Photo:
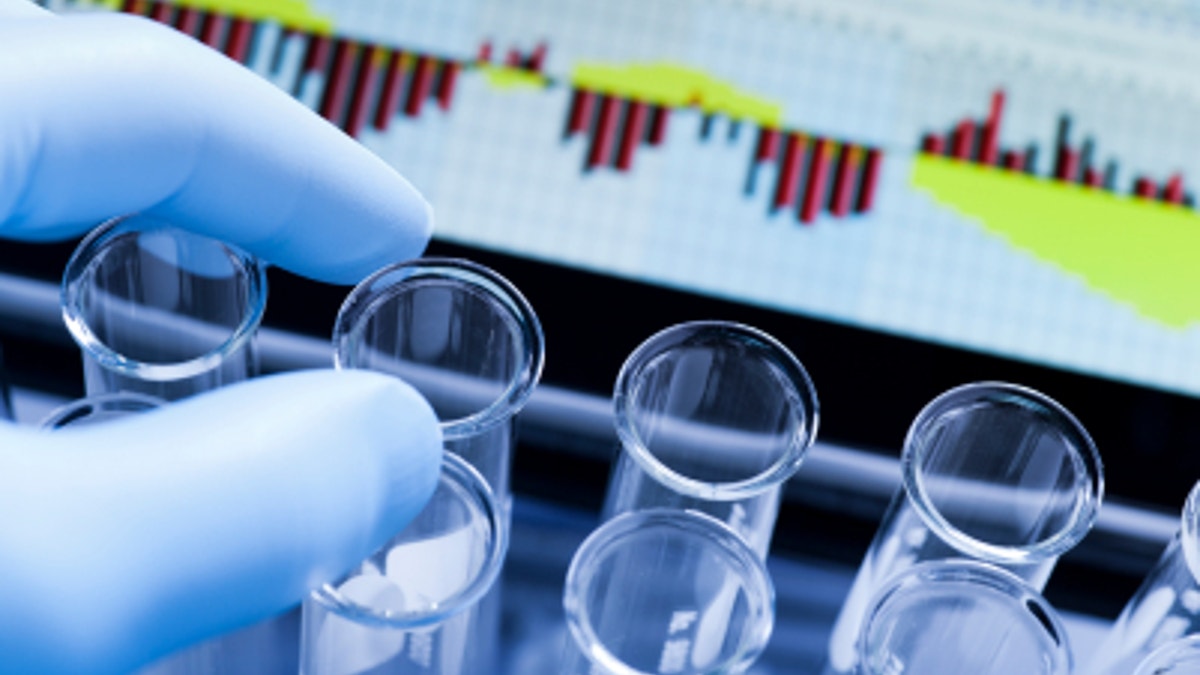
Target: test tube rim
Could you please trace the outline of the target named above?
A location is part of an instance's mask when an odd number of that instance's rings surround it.
[[[545,357],[545,340],[541,323],[529,302],[511,282],[497,272],[485,266],[466,259],[439,257],[425,257],[384,266],[370,275],[352,289],[343,302],[337,314],[333,334],[335,369],[361,368],[353,339],[354,327],[373,314],[376,308],[399,293],[399,284],[433,281],[461,284],[482,294],[507,312],[506,321],[515,327],[522,350],[523,363],[515,371],[502,394],[487,406],[467,416],[441,422],[443,438],[449,441],[473,437],[505,421],[518,413],[528,401],[542,374]]]
[[[266,266],[262,261],[230,243],[202,235],[171,225],[168,221],[139,214],[111,218],[90,231],[74,250],[65,268],[60,291],[62,317],[74,341],[104,368],[121,375],[157,382],[169,382],[193,377],[216,369],[228,356],[249,345],[263,320],[268,292]],[[246,306],[248,310],[228,337],[215,348],[202,355],[174,363],[152,363],[130,358],[109,347],[89,327],[79,308],[80,288],[82,282],[98,263],[98,255],[112,242],[131,234],[158,231],[200,242],[210,242],[223,248],[246,276]]]
[[[563,589],[563,608],[570,637],[585,655],[611,675],[656,675],[630,667],[605,647],[583,610],[587,589],[582,569],[584,561],[596,561],[625,537],[644,535],[653,528],[671,528],[704,537],[711,541],[733,566],[745,572],[741,578],[750,580],[745,596],[750,602],[759,601],[746,613],[759,619],[756,630],[746,632],[744,649],[714,672],[738,673],[753,663],[767,646],[774,628],[775,589],[765,563],[743,538],[725,523],[703,512],[687,509],[657,507],[622,513],[604,522],[590,533],[576,550],[569,565]]]
[[[927,404],[915,418],[906,435],[901,460],[903,486],[907,497],[927,526],[944,541],[965,555],[1002,565],[1035,563],[1051,559],[1071,549],[1088,533],[1095,522],[1102,502],[1105,488],[1102,462],[1094,442],[1084,426],[1064,407],[1045,394],[1024,386],[1000,381],[981,381],[958,386],[946,391]],[[978,539],[957,528],[942,515],[925,489],[921,473],[923,456],[929,445],[923,442],[925,433],[949,411],[957,409],[959,400],[973,400],[981,401],[1000,401],[1039,411],[1058,420],[1056,426],[1074,441],[1069,446],[1076,451],[1077,464],[1084,468],[1088,491],[1076,505],[1074,516],[1068,526],[1039,541],[1025,545],[998,545]]]
[[[468,496],[485,516],[492,534],[486,557],[474,578],[460,591],[438,605],[436,609],[424,609],[412,612],[380,612],[346,598],[329,583],[323,584],[309,594],[310,599],[331,611],[353,621],[383,628],[406,630],[436,625],[471,608],[487,594],[499,577],[509,545],[509,532],[506,518],[486,480],[471,464],[449,450],[443,455],[443,479],[449,480],[457,492]]]
[[[1160,663],[1161,660],[1177,656],[1179,652],[1197,652],[1197,661],[1200,661],[1200,634],[1192,634],[1166,642],[1152,650],[1137,666],[1133,675],[1156,675],[1162,671],[1158,670],[1165,665],[1172,666],[1177,664],[1170,663],[1166,664]]]
[[[754,327],[730,321],[704,320],[675,324],[656,333],[641,343],[627,358],[620,369],[614,389],[613,402],[615,427],[622,446],[643,470],[660,482],[681,493],[706,500],[735,501],[755,496],[777,486],[791,477],[798,470],[815,439],[819,424],[819,401],[811,378],[798,358],[774,337]],[[657,356],[702,335],[730,337],[760,345],[781,372],[787,374],[792,396],[787,397],[803,412],[787,450],[772,464],[754,476],[736,481],[714,482],[695,479],[676,471],[660,461],[641,438],[632,419],[630,408],[636,386],[635,381],[643,367],[652,363]]]
[[[73,422],[79,410],[86,407],[106,411],[129,413],[140,413],[159,408],[167,404],[166,400],[145,393],[129,391],[116,391],[87,396],[71,401],[57,407],[44,417],[38,425],[41,429],[53,431],[65,428],[70,425],[58,426],[65,421]]]
[[[989,591],[1012,598],[1014,608],[1019,607],[1033,615],[1036,623],[1049,635],[1055,660],[1053,673],[1073,673],[1074,659],[1067,632],[1056,610],[1040,593],[1019,577],[1008,570],[988,562],[968,559],[951,558],[921,562],[891,576],[869,602],[863,623],[856,642],[857,662],[866,667],[867,644],[873,623],[888,602],[917,584],[951,582],[976,585]]]

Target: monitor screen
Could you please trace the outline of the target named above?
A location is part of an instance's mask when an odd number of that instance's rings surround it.
[[[399,168],[434,203],[440,239],[773,310],[1192,395],[1200,394],[1200,226],[1195,210],[1197,87],[1192,65],[1200,58],[1200,11],[1186,3],[915,0],[896,2],[609,0],[598,2],[535,0],[315,0],[257,33],[239,56]],[[213,40],[229,52],[228,35]]]

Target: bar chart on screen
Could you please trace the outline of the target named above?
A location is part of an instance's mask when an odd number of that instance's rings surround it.
[[[1130,7],[1118,2],[1011,3],[854,0],[833,5],[809,0],[618,0],[602,3],[537,0],[275,0],[53,1],[50,6],[117,10],[145,15],[176,27],[254,69],[394,165],[427,195],[437,210],[438,236],[463,243],[851,324],[1171,389],[1200,394],[1200,272],[1190,252],[1200,250],[1200,222],[1190,181],[1200,174],[1200,159],[1187,151],[1200,141],[1200,89],[1182,65],[1195,60],[1199,20],[1175,3]]]

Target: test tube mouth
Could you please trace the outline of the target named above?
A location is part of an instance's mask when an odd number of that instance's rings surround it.
[[[919,413],[906,435],[901,463],[904,488],[913,506],[932,531],[965,555],[1002,565],[1039,563],[1068,551],[1084,537],[1096,520],[1104,492],[1103,467],[1094,442],[1082,424],[1060,404],[1033,389],[1002,382],[979,382],[956,387],[935,398]],[[990,512],[993,522],[1019,514],[1029,521],[1003,527],[965,526],[953,512],[960,509],[974,517]],[[1019,456],[1016,447],[1026,447]]]
[[[859,661],[865,674],[895,672],[892,651],[879,643],[904,639],[906,632],[914,640],[928,642],[928,652],[943,655],[954,648],[979,656],[987,653],[987,648],[969,636],[989,639],[1027,655],[1026,668],[1004,671],[1056,675],[1070,673],[1073,668],[1073,658],[1066,631],[1055,609],[1038,593],[1013,573],[985,562],[962,559],[947,559],[919,563],[889,579],[872,600],[858,640]],[[880,669],[871,669],[875,651],[882,651]],[[938,634],[938,628],[954,631],[954,635]],[[1039,655],[1028,654],[1036,645]],[[913,672],[934,672],[916,668]],[[915,664],[901,664],[906,668]]]
[[[159,408],[167,403],[162,398],[136,392],[122,391],[86,397],[63,405],[52,411],[39,425],[42,429],[51,430],[101,423]]]
[[[753,327],[725,321],[698,321],[678,324],[656,333],[634,350],[622,366],[616,382],[613,400],[616,431],[626,452],[653,478],[677,492],[707,500],[734,501],[758,495],[790,478],[800,466],[818,431],[819,406],[813,382],[799,360],[775,338]],[[780,407],[777,437],[765,454],[756,449],[741,456],[741,450],[761,445],[751,432],[737,428],[738,419],[714,417],[713,421],[686,418],[677,411],[662,415],[648,408],[648,404],[661,404],[662,398],[653,389],[672,389],[698,401],[705,388],[711,396],[736,401],[748,392],[715,386],[711,380],[705,383],[683,382],[682,369],[672,369],[671,360],[689,352],[712,353],[714,358],[741,359],[758,370],[771,390],[759,399]],[[653,421],[660,431],[670,425],[676,443],[689,445],[686,454],[703,453],[727,462],[746,461],[725,477],[701,476],[673,464],[664,455],[640,418],[657,416],[667,418]],[[757,413],[763,408],[747,403]],[[731,452],[722,449],[741,448]]]
[[[467,462],[452,452],[445,452],[439,489],[454,495],[455,501],[476,515],[486,523],[487,536],[481,560],[465,583],[444,598],[417,603],[417,607],[400,609],[371,607],[350,598],[330,584],[324,584],[309,595],[328,610],[355,622],[387,629],[407,630],[436,625],[471,608],[479,602],[497,581],[509,544],[509,534],[506,521],[485,479]],[[435,568],[446,562],[432,559],[420,562]],[[384,547],[385,551],[406,536],[403,532]]]
[[[481,401],[471,412],[441,420],[443,438],[449,441],[472,437],[511,418],[524,407],[541,376],[545,357],[544,336],[539,319],[526,299],[508,280],[489,268],[467,260],[431,257],[391,265],[377,271],[356,286],[343,303],[336,318],[333,336],[335,368],[368,368],[369,350],[362,342],[361,333],[381,308],[417,291],[441,288],[470,296],[488,304],[513,337],[517,360],[499,395],[489,391],[476,395]],[[464,381],[428,387],[417,381],[409,380],[438,410],[440,402],[435,390],[451,389],[457,394],[472,394],[475,386],[464,377]]]
[[[166,221],[141,215],[113,218],[98,226],[82,239],[67,263],[62,282],[61,294],[62,316],[73,339],[90,357],[107,370],[123,375],[156,382],[176,381],[212,371],[251,340],[261,323],[265,312],[267,289],[266,267],[261,261],[231,244],[176,228]],[[106,262],[106,258],[125,238],[160,234],[200,250],[209,249],[197,258],[216,262],[227,269],[236,270],[244,280],[245,309],[236,324],[223,333],[205,352],[174,362],[150,361],[133,357],[114,349],[89,323],[83,304],[88,287],[94,283],[97,272]],[[211,330],[210,323],[200,330]]]
[[[723,661],[707,665],[702,672],[739,673],[754,663],[765,648],[773,631],[775,590],[765,564],[743,539],[724,523],[702,512],[667,508],[654,508],[622,513],[606,522],[590,534],[577,550],[568,569],[563,595],[563,605],[571,638],[590,659],[611,675],[654,675],[662,670],[641,670],[627,663],[607,645],[587,610],[598,569],[606,562],[619,560],[639,544],[646,543],[653,547],[661,547],[663,540],[702,542],[740,582],[746,606],[741,614],[747,623],[741,632],[737,648]],[[620,595],[625,589],[610,587],[608,591]],[[671,672],[693,673],[698,671],[685,669]],[[643,568],[637,568],[634,573],[647,573]]]

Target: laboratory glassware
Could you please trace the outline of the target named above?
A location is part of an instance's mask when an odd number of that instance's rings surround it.
[[[90,232],[80,243],[67,264],[62,286],[62,310],[65,323],[83,353],[85,387],[88,395],[125,391],[144,393],[171,401],[251,377],[259,370],[254,336],[263,316],[267,293],[265,267],[260,261],[228,244],[179,229],[160,219],[140,215],[111,220]]]
[[[438,486],[424,510],[399,534],[341,581],[320,587],[305,600],[302,615],[300,675],[348,675],[364,673],[460,675],[494,673],[492,655],[478,651],[477,633],[489,627],[480,623],[480,603],[497,579],[508,544],[505,517],[484,478],[462,458],[447,452]]]
[[[165,405],[165,401],[156,397],[134,392],[117,392],[85,397],[65,404],[53,410],[39,425],[44,429],[51,430],[100,424],[132,415],[149,411]]]
[[[1073,660],[1066,632],[1053,607],[1016,575],[993,565],[963,558],[922,562],[893,577],[873,600],[858,639],[858,675],[917,675],[940,674],[1003,675],[1067,675],[1072,672]]]
[[[1193,675],[1200,672],[1200,634],[1176,639],[1162,645],[1149,654],[1137,667],[1132,675]]]
[[[367,369],[396,375],[417,389],[431,404],[439,418],[446,449],[465,459],[485,478],[500,507],[507,528],[511,523],[511,457],[515,444],[515,416],[526,403],[540,377],[544,361],[544,338],[539,319],[520,291],[495,271],[470,261],[444,258],[425,258],[384,267],[357,285],[346,298],[335,320],[333,338],[335,367]],[[501,587],[497,584],[476,613],[480,627],[474,632],[474,653],[498,655],[501,603]]]
[[[372,370],[396,375],[414,387],[429,401],[441,421],[446,448],[469,462],[483,475],[506,514],[510,509],[511,496],[510,483],[511,455],[515,440],[515,416],[527,401],[541,375],[544,359],[544,339],[538,318],[520,292],[496,272],[472,262],[459,259],[427,258],[388,266],[365,279],[347,296],[336,318],[333,339],[336,367]]]
[[[1095,445],[1086,430],[1065,408],[1039,392],[1009,383],[983,382],[956,387],[937,397],[919,413],[907,432],[901,459],[902,480],[857,573],[831,633],[827,672],[848,673],[855,667],[855,643],[868,603],[886,579],[920,561],[953,558],[979,559],[1008,569],[1040,593],[1059,556],[1074,546],[1092,527],[1103,497],[1103,470]]]
[[[818,402],[812,382],[797,358],[774,338],[754,328],[725,321],[703,321],[674,325],[652,336],[633,351],[619,371],[613,399],[615,424],[621,445],[608,486],[604,509],[605,518],[640,509],[660,507],[700,510],[724,522],[741,535],[760,556],[766,556],[778,511],[782,484],[796,472],[814,439],[818,424]]]
[[[1133,596],[1123,609],[1091,661],[1091,672],[1106,675],[1131,673],[1138,662],[1158,647],[1178,638],[1200,632],[1200,483],[1196,483],[1189,494],[1182,511],[1180,528]]]
[[[771,635],[774,618],[774,590],[763,561],[744,539],[723,523],[701,512],[667,508],[654,508],[623,513],[605,522],[586,538],[570,562],[562,599],[569,633],[560,671],[563,675],[733,674],[745,672],[761,654]]]

